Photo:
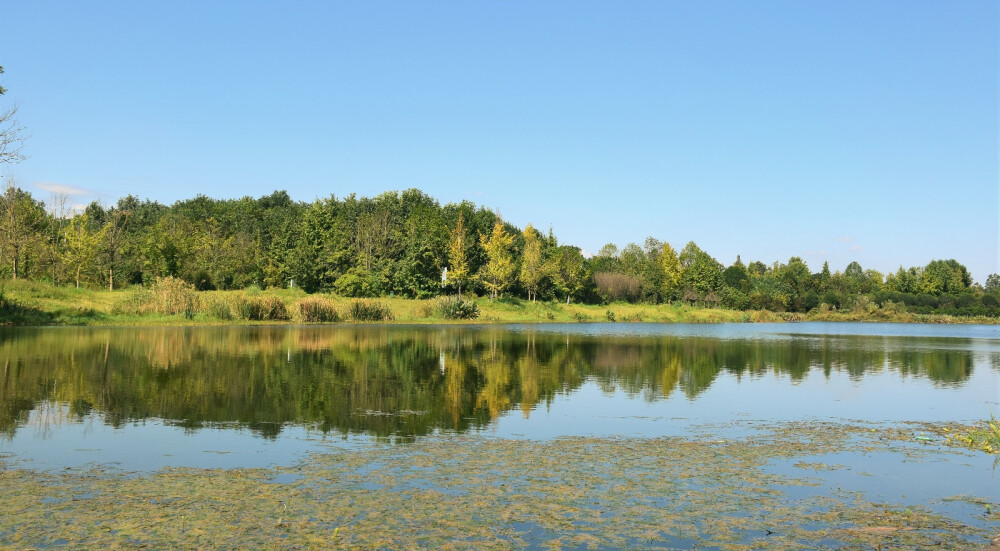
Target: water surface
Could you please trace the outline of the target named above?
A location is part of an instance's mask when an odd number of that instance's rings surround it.
[[[217,467],[283,465],[331,444],[356,446],[378,441],[406,442],[432,434],[470,433],[486,438],[548,439],[563,436],[680,436],[711,426],[735,438],[746,432],[738,422],[773,423],[801,420],[975,422],[988,417],[1000,397],[1000,326],[831,323],[787,324],[564,324],[496,326],[331,326],[211,328],[45,328],[3,329],[0,333],[0,454],[40,469],[95,463],[113,465],[125,470],[149,470],[167,466]]]

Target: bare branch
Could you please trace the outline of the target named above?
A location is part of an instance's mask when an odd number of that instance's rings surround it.
[[[23,144],[27,137],[24,133],[24,128],[19,125],[15,117],[18,108],[16,105],[8,110],[0,113],[0,165],[5,164],[13,164],[25,160],[26,156],[22,152]]]

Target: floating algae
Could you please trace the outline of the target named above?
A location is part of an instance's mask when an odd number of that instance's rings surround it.
[[[549,441],[486,439],[464,436],[425,437],[405,446],[382,445],[358,450],[335,449],[314,455],[294,467],[219,470],[165,469],[144,477],[89,469],[56,473],[0,469],[4,515],[0,516],[0,546],[183,547],[512,548],[562,546],[589,548],[658,548],[711,546],[723,549],[847,547],[983,547],[1000,528],[998,515],[981,512],[1000,509],[995,496],[964,496],[952,499],[980,511],[975,517],[955,518],[923,506],[872,501],[862,493],[835,489],[793,497],[787,488],[816,486],[815,479],[770,471],[774,461],[791,462],[812,473],[838,467],[809,459],[832,453],[874,453],[914,446],[923,454],[951,452],[912,443],[912,427],[879,427],[825,423],[793,423],[757,428],[752,439],[720,441],[707,434],[684,438],[560,438]]]

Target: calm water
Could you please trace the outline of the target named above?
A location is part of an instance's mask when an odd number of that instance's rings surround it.
[[[149,470],[167,466],[224,467],[287,464],[325,446],[363,446],[382,441],[403,442],[442,432],[472,433],[485,437],[544,439],[568,435],[656,436],[698,433],[708,428],[724,436],[739,437],[751,423],[800,420],[977,422],[1000,410],[1000,326],[797,323],[712,325],[592,324],[504,326],[360,326],[216,328],[58,328],[0,329],[0,456],[11,462],[42,469],[98,463],[128,470]]]

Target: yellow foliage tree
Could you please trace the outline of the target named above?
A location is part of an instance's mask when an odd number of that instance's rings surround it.
[[[89,226],[89,218],[86,213],[73,218],[63,232],[65,246],[61,256],[64,262],[75,269],[75,285],[79,289],[81,272],[87,269],[94,261],[97,255],[99,247],[107,231],[106,227],[96,232],[91,230]]]
[[[506,232],[501,222],[497,220],[494,225],[493,230],[490,236],[480,235],[481,242],[487,256],[487,262],[481,269],[479,275],[482,282],[491,293],[491,300],[495,300],[508,287],[515,272],[515,264],[510,250],[514,237]]]
[[[525,287],[528,294],[528,299],[534,302],[537,296],[537,289],[543,275],[543,266],[541,250],[541,240],[539,235],[529,222],[523,231],[523,236],[525,243],[521,266],[518,278]]]
[[[661,289],[664,300],[669,300],[674,297],[677,293],[683,271],[678,255],[669,243],[664,243],[662,251],[659,257],[659,264],[663,274]]]

